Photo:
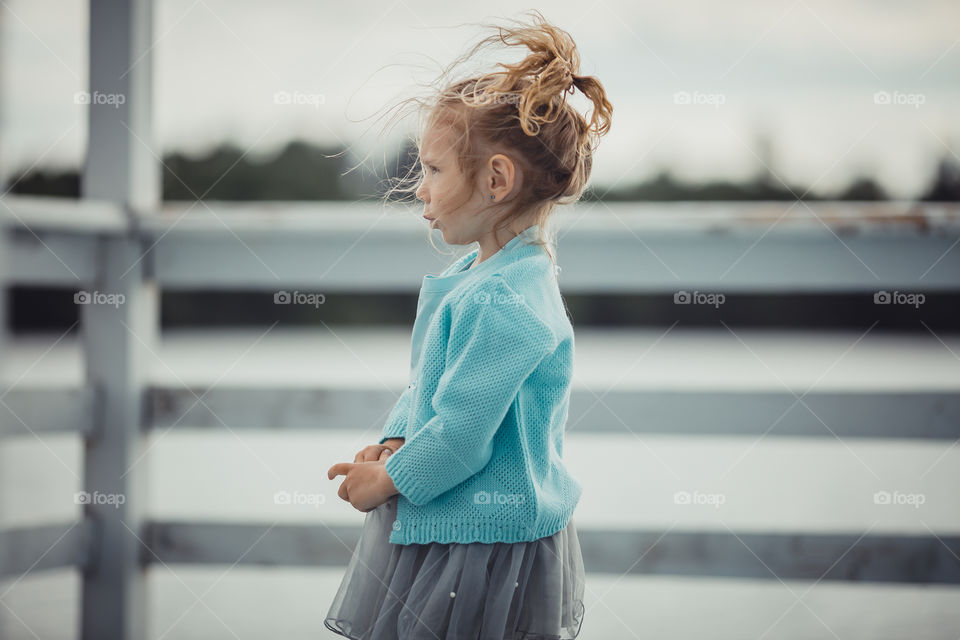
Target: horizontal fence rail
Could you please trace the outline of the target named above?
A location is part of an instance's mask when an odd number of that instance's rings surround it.
[[[651,390],[606,391],[601,404],[591,391],[574,389],[571,393],[567,432],[616,434],[649,433],[672,435],[752,435],[822,437],[887,438],[949,440],[960,438],[960,393],[912,391],[874,393],[859,391],[810,391],[803,396],[803,407],[789,391],[739,392]],[[232,428],[264,430],[313,429],[339,429],[344,424],[374,424],[383,421],[396,399],[396,394],[374,388],[355,389],[315,387],[273,388],[220,385],[213,387],[149,387],[145,388],[143,429],[178,427],[219,429],[226,423]],[[0,436],[26,435],[30,432],[94,434],[99,406],[95,389],[11,389],[0,406]],[[627,425],[619,416],[643,415],[643,419]]]
[[[950,568],[956,555],[960,555],[960,537],[943,537],[939,540],[924,536],[754,533],[700,532],[645,530],[619,531],[577,527],[586,571],[592,573],[647,575],[676,575],[793,580],[819,580],[960,584],[960,571]],[[360,535],[360,527],[180,522],[153,522],[149,527],[148,542],[151,553],[143,558],[148,563],[231,564],[242,556],[241,564],[273,566],[282,565],[338,568],[347,564]]]
[[[5,392],[0,407],[0,437],[6,436],[27,435],[31,432],[38,433],[75,433],[85,436],[93,436],[96,424],[102,423],[102,417],[99,413],[102,403],[98,401],[96,388],[92,386],[84,389],[64,388],[14,388]]]
[[[94,543],[95,524],[91,519],[67,524],[56,524],[0,530],[0,577],[24,574],[28,572],[67,567],[83,568],[91,565],[91,555],[96,547]]]
[[[806,392],[801,406],[789,391],[747,392],[611,390],[604,393],[602,404],[591,391],[574,389],[571,394],[567,433],[656,433],[678,435],[754,435],[822,437],[835,435],[839,437],[934,439],[960,439],[960,393],[940,392]],[[389,392],[372,389],[286,388],[249,388],[220,385],[210,388],[149,388],[145,407],[153,428],[163,428],[188,425],[192,428],[220,428],[225,423],[238,428],[271,429],[321,429],[349,423],[372,424],[382,422],[397,397]],[[640,416],[644,418],[627,425],[618,416]],[[828,430],[815,415],[831,426]]]
[[[960,536],[938,536],[832,534],[635,530],[611,530],[577,527],[585,569],[589,573],[644,575],[674,575],[781,580],[811,580],[943,584],[960,584],[960,569],[956,560],[960,553]],[[348,563],[361,534],[360,526],[259,523],[150,521],[147,525],[140,554],[141,565],[242,565],[341,568]],[[67,525],[53,525],[0,531],[0,576],[21,574],[27,571],[71,567],[84,568],[91,565],[93,526],[88,521]]]
[[[954,292],[960,289],[960,252],[950,250],[960,236],[960,204],[864,203],[859,204],[763,202],[733,203],[619,203],[583,202],[556,216],[561,290],[572,293],[668,292],[686,288],[730,292],[864,292],[883,288]],[[137,219],[134,238],[140,247],[145,271],[165,290],[218,289],[275,290],[282,287],[325,291],[417,291],[424,273],[440,273],[452,256],[436,252],[428,242],[426,225],[414,208],[401,205],[326,203],[213,203],[203,208],[168,204],[159,217]],[[96,275],[99,236],[127,233],[115,208],[107,204],[89,225],[72,223],[62,210],[55,216],[32,216],[37,206],[24,197],[7,197],[0,221],[12,231],[9,283],[88,286]],[[77,215],[97,207],[87,201]]]

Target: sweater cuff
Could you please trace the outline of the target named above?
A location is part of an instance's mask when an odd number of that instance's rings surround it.
[[[386,440],[392,438],[406,438],[407,415],[410,409],[410,405],[412,386],[408,386],[401,394],[391,411],[382,430],[380,444]]]
[[[382,438],[380,439],[379,444],[383,444],[386,440],[396,438],[405,438],[405,425],[401,423],[394,425],[389,425],[384,429]]]
[[[416,467],[423,462],[416,457],[414,449],[405,444],[386,459],[385,468],[398,491],[415,505],[422,506],[437,496],[426,488],[423,479],[416,471]]]

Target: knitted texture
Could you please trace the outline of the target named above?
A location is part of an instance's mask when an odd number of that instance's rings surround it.
[[[390,542],[398,544],[438,542],[481,543],[529,541],[552,535],[567,525],[582,492],[580,483],[570,475],[562,460],[563,439],[568,410],[574,346],[573,334],[554,275],[554,267],[543,247],[525,241],[536,236],[538,225],[532,225],[487,260],[465,269],[477,255],[476,249],[453,264],[440,276],[423,277],[411,355],[411,382],[393,408],[384,426],[382,442],[393,437],[405,437],[405,444],[389,457],[384,466],[400,493]]]

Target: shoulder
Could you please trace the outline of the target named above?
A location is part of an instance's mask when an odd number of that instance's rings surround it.
[[[463,287],[455,303],[462,310],[469,308],[481,310],[493,305],[497,309],[510,310],[520,308],[529,308],[529,303],[524,297],[522,291],[511,285],[501,273],[494,273],[474,280]]]
[[[497,271],[509,285],[518,290],[556,285],[556,276],[553,262],[544,247],[530,244],[519,250],[522,257],[508,262],[500,266]]]
[[[551,323],[546,320],[548,313],[541,303],[542,297],[523,280],[513,277],[511,273],[496,272],[477,279],[462,287],[452,302],[453,323],[468,326],[484,324],[498,331],[522,331],[534,337],[539,342],[555,347],[559,338]]]
[[[516,252],[521,254],[497,265],[496,269],[469,283],[465,288],[475,290],[486,287],[507,288],[530,299],[536,299],[545,291],[558,286],[553,263],[547,253],[541,248],[530,246]]]

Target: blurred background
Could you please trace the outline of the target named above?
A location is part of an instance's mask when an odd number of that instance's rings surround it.
[[[592,8],[562,3],[542,5],[548,17],[569,29],[582,51],[582,72],[602,79],[618,116],[596,159],[592,184],[583,200],[624,201],[953,201],[960,200],[958,45],[953,2],[902,4],[863,1],[836,5],[814,2],[738,3],[735,11],[690,1],[669,8],[604,2]],[[372,21],[365,11],[330,11],[323,4],[285,0],[282,12],[260,2],[155,2],[154,87],[155,152],[162,163],[162,199],[166,202],[195,200],[376,202],[390,179],[407,171],[413,118],[386,125],[385,109],[436,75],[480,33],[473,23],[520,16],[512,5],[490,5],[480,12],[426,3],[379,4]],[[10,0],[3,14],[3,97],[0,106],[0,177],[9,193],[76,198],[80,192],[79,174],[87,144],[86,105],[78,96],[88,84],[87,3]],[[164,325],[269,322],[276,312],[235,291],[232,295],[170,295],[163,306]],[[778,299],[776,295],[746,316],[767,325],[860,324],[876,310],[857,313],[848,300]],[[70,295],[37,287],[13,287],[13,329],[68,327],[76,312]],[[666,317],[654,299],[582,300],[574,293],[569,300],[581,322],[603,324],[661,323]],[[351,294],[326,311],[339,321],[407,323],[415,302]]]
[[[960,4],[946,0],[894,3],[875,0],[655,4],[544,2],[535,8],[574,37],[582,57],[581,74],[597,76],[614,106],[612,129],[600,144],[584,201],[557,213],[560,284],[577,336],[576,375],[564,458],[585,489],[577,510],[590,584],[581,638],[958,638],[960,569],[960,394]],[[377,440],[386,414],[407,382],[410,337],[421,276],[439,271],[471,247],[432,247],[416,202],[382,202],[387,185],[414,163],[414,117],[389,122],[385,108],[417,92],[486,32],[477,25],[521,18],[526,7],[495,1],[476,7],[417,0],[338,6],[301,0],[160,0],[132,3],[150,14],[130,19],[151,28],[129,53],[111,21],[91,31],[91,2],[0,0],[0,320],[0,414],[0,527],[25,535],[1,534],[0,638],[80,638],[84,581],[76,568],[13,560],[32,528],[93,516],[74,499],[77,492],[136,479],[134,516],[146,522],[264,523],[308,533],[338,531],[324,546],[239,563],[248,546],[235,536],[218,561],[181,551],[216,528],[152,554],[153,537],[143,542],[149,638],[334,637],[322,624],[363,516],[338,499],[325,469]],[[114,448],[93,455],[123,454],[109,481],[91,470],[87,437],[43,421],[58,412],[52,393],[88,388],[103,375],[122,408],[145,412],[142,452]],[[129,102],[91,92],[91,40],[121,57],[119,82],[144,82]],[[134,315],[115,318],[76,297],[107,282],[128,288]],[[141,233],[120,270],[102,240],[122,234],[128,222]],[[322,304],[278,304],[276,293],[300,289],[322,294]],[[129,388],[122,383],[131,352],[143,360]],[[130,160],[152,166],[146,174],[113,172]],[[121,107],[98,125],[92,113]],[[145,332],[123,332],[138,317]]]

